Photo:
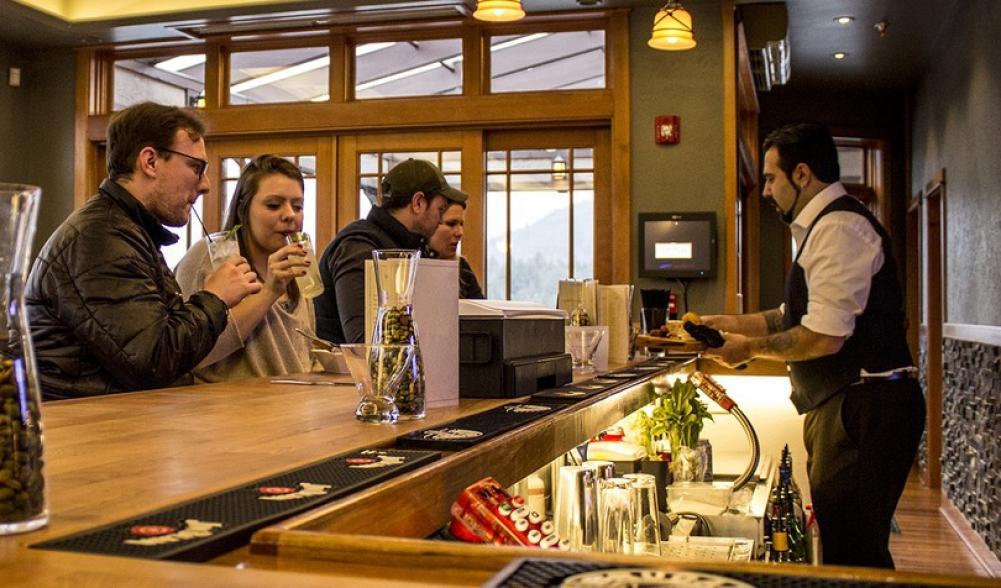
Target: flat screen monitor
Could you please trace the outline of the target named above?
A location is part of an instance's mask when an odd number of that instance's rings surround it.
[[[672,279],[681,278],[710,278],[716,275],[716,224],[715,213],[709,212],[692,213],[643,213],[639,215],[639,240],[640,262],[639,275],[643,277]]]

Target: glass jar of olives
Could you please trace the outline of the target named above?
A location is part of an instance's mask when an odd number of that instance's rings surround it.
[[[43,526],[48,522],[43,471],[40,395],[29,328],[24,309],[24,284],[27,273],[40,193],[36,187],[0,183],[0,222],[5,223],[0,233],[0,303],[3,309],[0,313],[0,535],[30,531]]]
[[[425,414],[425,372],[412,303],[414,286],[420,255],[420,250],[395,249],[373,250],[379,305],[374,325],[372,343],[386,345],[413,345],[413,352],[407,360],[407,367],[395,395],[395,401],[400,420],[424,418]]]

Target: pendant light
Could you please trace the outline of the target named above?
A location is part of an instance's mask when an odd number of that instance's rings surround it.
[[[678,2],[671,0],[656,14],[651,37],[648,42],[649,46],[655,49],[671,51],[693,49],[697,44],[693,32],[691,14]]]
[[[491,22],[506,22],[518,20],[525,16],[524,10],[522,9],[521,0],[478,0],[476,10],[473,14],[473,17],[479,20]]]

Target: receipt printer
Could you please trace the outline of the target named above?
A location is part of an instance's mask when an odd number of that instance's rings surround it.
[[[459,396],[469,398],[505,398],[529,395],[541,390],[564,385],[572,380],[571,356],[565,352],[564,331],[566,312],[529,303],[509,301],[459,300]]]

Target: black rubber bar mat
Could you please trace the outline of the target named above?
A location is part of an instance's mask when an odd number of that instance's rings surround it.
[[[441,454],[429,451],[366,450],[336,457],[315,464],[131,519],[80,533],[35,544],[32,548],[73,551],[153,559],[163,559],[198,562],[207,560],[247,544],[253,532],[265,526],[437,460]]]
[[[532,395],[533,401],[556,403],[576,403],[621,385],[630,380],[640,380],[673,364],[648,362],[613,372],[599,375],[589,380],[541,391]]]
[[[749,586],[760,588],[872,588],[890,586],[897,588],[918,587],[912,584],[869,581],[829,579],[809,575],[812,567],[803,565],[804,575],[776,575],[761,573],[702,571],[696,569],[675,571],[567,560],[522,559],[514,561],[483,586],[487,588],[545,588],[563,586],[710,586],[722,588],[745,588]]]
[[[463,418],[431,428],[410,433],[397,439],[397,446],[411,448],[459,451],[467,448],[524,424],[552,413],[561,407],[551,404],[519,403],[511,403],[490,410]]]
[[[611,378],[597,378],[595,379],[541,391],[532,395],[532,400],[542,402],[573,403],[581,401],[611,389],[623,385],[623,380]]]

